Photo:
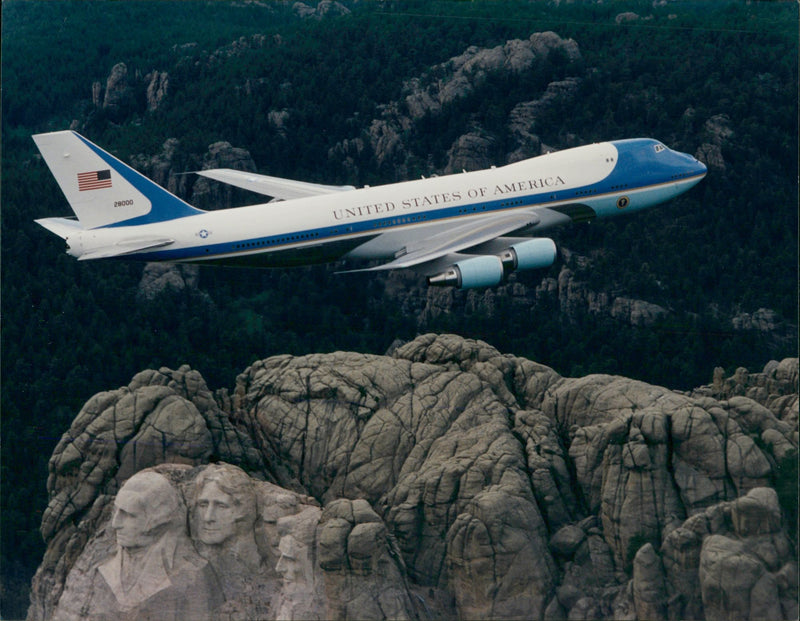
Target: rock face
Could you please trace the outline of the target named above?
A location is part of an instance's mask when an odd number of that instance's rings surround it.
[[[28,618],[95,618],[95,601],[125,618],[145,615],[158,600],[174,618],[185,612],[186,600],[203,583],[205,596],[191,599],[195,618],[370,619],[374,618],[643,619],[797,618],[797,551],[787,527],[786,484],[780,465],[797,456],[797,359],[770,364],[769,381],[754,380],[771,404],[793,395],[794,403],[782,417],[748,396],[725,394],[726,378],[689,395],[615,376],[562,377],[549,368],[461,337],[429,334],[395,348],[391,357],[348,353],[274,357],[255,363],[237,378],[234,390],[212,395],[198,373],[188,368],[140,372],[129,386],[91,398],[56,448],[50,463],[49,502],[41,528],[49,547],[34,582]],[[166,503],[181,520],[152,517]],[[147,580],[114,568],[146,568]]]
[[[148,112],[154,112],[159,108],[166,97],[168,92],[169,80],[169,76],[167,72],[154,71],[145,77],[147,84],[146,90],[147,106]]]
[[[51,618],[73,565],[108,516],[109,503],[124,482],[142,469],[164,463],[199,465],[217,459],[243,466],[256,477],[266,477],[265,462],[248,436],[233,426],[229,418],[222,413],[199,373],[185,366],[177,370],[145,371],[136,375],[127,387],[98,394],[87,402],[57,446],[51,459],[48,486],[50,501],[43,517],[41,531],[48,545],[45,559],[35,581],[43,598],[33,602],[29,614],[33,618]]]
[[[249,152],[245,149],[234,147],[229,142],[221,141],[210,145],[203,159],[202,170],[217,168],[228,168],[241,171],[256,172],[256,166]],[[233,206],[234,198],[238,191],[231,186],[214,181],[204,177],[199,177],[194,183],[192,191],[191,204],[200,208],[225,208]]]
[[[196,169],[198,165],[196,161],[182,153],[180,141],[175,138],[169,138],[164,143],[160,152],[151,156],[140,154],[131,157],[131,163],[135,168],[160,185],[176,195],[186,198],[190,190],[191,184],[194,180],[194,175],[188,175],[184,174],[186,170]]]
[[[655,303],[591,289],[589,284],[583,279],[588,272],[584,267],[591,264],[589,258],[579,256],[562,246],[559,250],[571,265],[586,264],[576,271],[566,265],[562,266],[558,278],[544,277],[535,288],[524,284],[512,273],[508,281],[492,289],[480,290],[462,290],[428,287],[418,278],[412,275],[393,273],[383,276],[384,296],[392,300],[407,315],[416,317],[418,329],[426,330],[437,317],[453,313],[468,314],[479,312],[492,316],[498,299],[508,301],[527,312],[538,304],[547,307],[557,306],[564,318],[571,320],[587,312],[594,315],[611,317],[622,324],[643,327],[651,326],[670,315],[669,309]]]
[[[158,263],[148,263],[145,267],[138,288],[137,294],[140,299],[153,300],[166,290],[171,289],[176,291],[186,289],[196,289],[199,278],[199,266],[193,265]]]
[[[125,119],[132,114],[148,112],[152,113],[159,109],[167,97],[169,86],[169,74],[165,71],[153,70],[143,76],[140,71],[131,72],[123,61],[113,66],[104,85],[96,80],[92,85],[92,102],[95,108],[102,108],[110,119],[118,122]],[[137,91],[144,91],[144,99],[138,102]]]
[[[492,48],[469,47],[460,54],[430,68],[424,73],[405,82],[400,100],[386,103],[380,116],[372,121],[364,136],[344,141],[331,150],[331,156],[354,164],[367,144],[379,164],[392,163],[399,180],[407,176],[407,160],[414,156],[424,159],[425,154],[409,154],[402,138],[423,119],[440,115],[448,106],[477,92],[486,85],[492,76],[503,75],[518,76],[541,63],[558,58],[570,63],[581,59],[578,43],[571,39],[563,39],[553,32],[538,32],[525,39],[514,39]],[[535,114],[573,95],[579,80],[572,77],[550,85],[540,99],[523,104],[513,112],[509,121],[509,130],[515,150],[510,154],[497,153],[495,144],[505,142],[496,136],[489,136],[479,127],[465,127],[465,133],[453,143],[444,172],[455,172],[508,162],[539,155],[541,147],[538,137],[531,133]],[[431,170],[435,174],[443,171]]]
[[[123,63],[118,63],[112,69],[107,79],[104,97],[102,107],[107,110],[121,114],[125,112],[133,103],[133,90],[127,66]]]
[[[729,117],[723,113],[712,117],[706,121],[703,130],[704,142],[699,146],[695,157],[706,164],[710,168],[724,173],[726,169],[726,164],[723,155],[723,149],[729,140],[733,135],[733,131],[730,127],[731,121]]]
[[[323,0],[314,8],[302,2],[296,2],[292,5],[292,9],[295,15],[303,19],[309,19],[320,20],[327,17],[331,17],[348,15],[352,12],[341,3],[331,0]]]
[[[131,158],[134,167],[160,185],[198,207],[214,209],[230,207],[246,193],[231,186],[217,182],[201,176],[186,173],[187,170],[222,168],[229,168],[242,171],[256,172],[256,164],[247,149],[236,147],[225,141],[216,142],[209,145],[205,154],[201,158],[182,149],[180,141],[175,138],[169,138],[164,143],[160,152],[151,156],[140,154]]]

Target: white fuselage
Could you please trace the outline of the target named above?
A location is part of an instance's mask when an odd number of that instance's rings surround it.
[[[585,207],[599,217],[640,209],[669,199],[689,189],[705,175],[705,167],[689,156],[672,151],[648,139],[640,139],[588,145],[545,155],[501,167],[309,197],[208,212],[150,224],[105,227],[81,231],[69,237],[70,254],[80,257],[95,248],[108,246],[136,236],[169,238],[174,241],[166,248],[128,254],[125,258],[182,262],[254,262],[265,266],[297,264],[343,258],[364,260],[389,259],[401,254],[410,245],[456,225],[515,210],[545,208],[550,212],[569,213],[573,206]],[[636,154],[647,149],[655,151],[645,157]]]

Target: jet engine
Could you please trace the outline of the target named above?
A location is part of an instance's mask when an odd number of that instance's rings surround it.
[[[557,253],[556,246],[553,240],[548,238],[538,238],[513,244],[499,255],[506,273],[516,270],[536,269],[550,267],[555,261]]]
[[[482,255],[458,261],[445,271],[429,277],[427,281],[429,286],[451,286],[463,289],[497,285],[502,281],[505,275],[515,270],[539,269],[551,266],[555,261],[557,254],[555,242],[548,238],[537,238],[515,243],[496,255],[492,254]]]
[[[494,255],[484,255],[459,261],[445,271],[436,275],[428,277],[427,281],[429,286],[453,286],[457,288],[472,288],[498,285],[504,277],[504,268],[500,258]]]

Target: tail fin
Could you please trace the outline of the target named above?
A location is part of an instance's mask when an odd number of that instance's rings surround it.
[[[33,139],[83,228],[90,229],[102,227],[137,225],[157,222],[204,213],[185,202],[73,131],[63,131],[32,136]]]

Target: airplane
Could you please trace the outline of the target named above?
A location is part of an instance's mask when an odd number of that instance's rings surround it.
[[[512,271],[545,268],[554,264],[558,252],[552,239],[537,235],[556,226],[642,210],[685,193],[706,175],[707,167],[690,155],[671,150],[655,139],[639,138],[596,143],[558,151],[498,167],[370,187],[323,185],[228,169],[200,170],[198,175],[278,199],[261,204],[212,211],[195,208],[72,130],[33,135],[37,146],[77,218],[41,218],[35,222],[67,241],[67,253],[80,261],[110,258],[216,265],[283,267],[345,260],[346,272],[410,269],[427,277],[427,284],[468,289],[499,285]]]

